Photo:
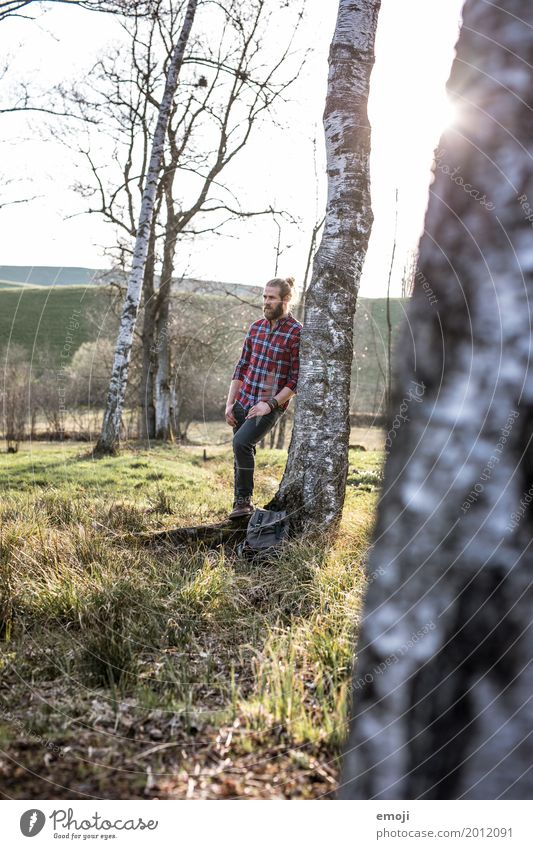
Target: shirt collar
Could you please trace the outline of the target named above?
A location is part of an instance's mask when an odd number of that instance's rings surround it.
[[[293,317],[290,311],[286,315],[281,318],[277,320],[277,322],[271,332],[273,332],[279,329],[288,319],[292,319]],[[270,326],[270,322],[267,318],[263,318],[267,326]]]

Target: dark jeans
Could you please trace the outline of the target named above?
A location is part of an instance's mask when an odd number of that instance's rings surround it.
[[[237,426],[233,428],[234,435],[233,440],[234,462],[234,491],[235,497],[249,497],[253,494],[256,445],[275,425],[284,411],[277,409],[265,415],[246,419],[246,412],[239,401],[234,403],[233,414],[237,422]]]

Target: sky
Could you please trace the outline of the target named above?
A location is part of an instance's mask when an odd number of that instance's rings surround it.
[[[402,271],[409,253],[416,245],[423,226],[433,152],[443,127],[453,117],[444,91],[457,37],[462,0],[382,0],[376,43],[376,63],[372,74],[369,113],[372,126],[371,182],[374,225],[360,289],[361,296],[376,297],[386,294],[394,239],[396,234],[396,259],[391,281],[391,294],[400,295]],[[264,127],[252,138],[232,173],[232,186],[244,207],[257,209],[272,204],[289,212],[300,224],[282,226],[278,274],[295,276],[298,285],[303,277],[312,227],[324,209],[326,193],[325,158],[322,123],[328,73],[327,58],[337,12],[336,0],[306,0],[306,16],[297,48],[313,47],[303,75],[291,91],[290,102],[281,110],[277,127]],[[115,239],[111,228],[95,215],[84,215],[86,206],[71,186],[82,175],[80,162],[46,132],[47,121],[40,117],[1,113],[0,180],[3,198],[32,197],[31,202],[0,207],[1,233],[0,265],[109,266],[102,249]],[[83,76],[101,53],[123,37],[113,17],[53,4],[34,21],[2,21],[1,54],[10,67],[3,79],[2,106],[9,102],[10,88],[22,79],[43,88]],[[233,225],[228,235],[189,245],[177,256],[176,273],[227,282],[261,284],[275,274],[277,229],[270,219]]]

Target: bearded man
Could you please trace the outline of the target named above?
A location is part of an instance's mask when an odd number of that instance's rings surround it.
[[[241,356],[235,368],[229,390],[225,412],[226,422],[233,428],[234,474],[234,503],[229,518],[234,519],[251,514],[254,509],[252,502],[254,478],[256,446],[275,425],[288,407],[289,401],[296,391],[299,368],[299,350],[301,325],[289,311],[294,285],[294,278],[275,278],[266,283],[263,294],[263,317],[251,325],[245,338]]]

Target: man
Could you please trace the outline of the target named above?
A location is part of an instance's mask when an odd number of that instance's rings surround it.
[[[251,514],[254,509],[252,501],[255,461],[255,446],[272,429],[286,409],[290,399],[296,392],[299,367],[299,351],[301,324],[291,315],[289,308],[294,286],[294,278],[276,278],[266,284],[263,295],[263,317],[251,325],[245,339],[240,360],[235,368],[228,395],[225,413],[226,422],[233,427],[234,473],[234,503],[229,518],[233,519]]]

